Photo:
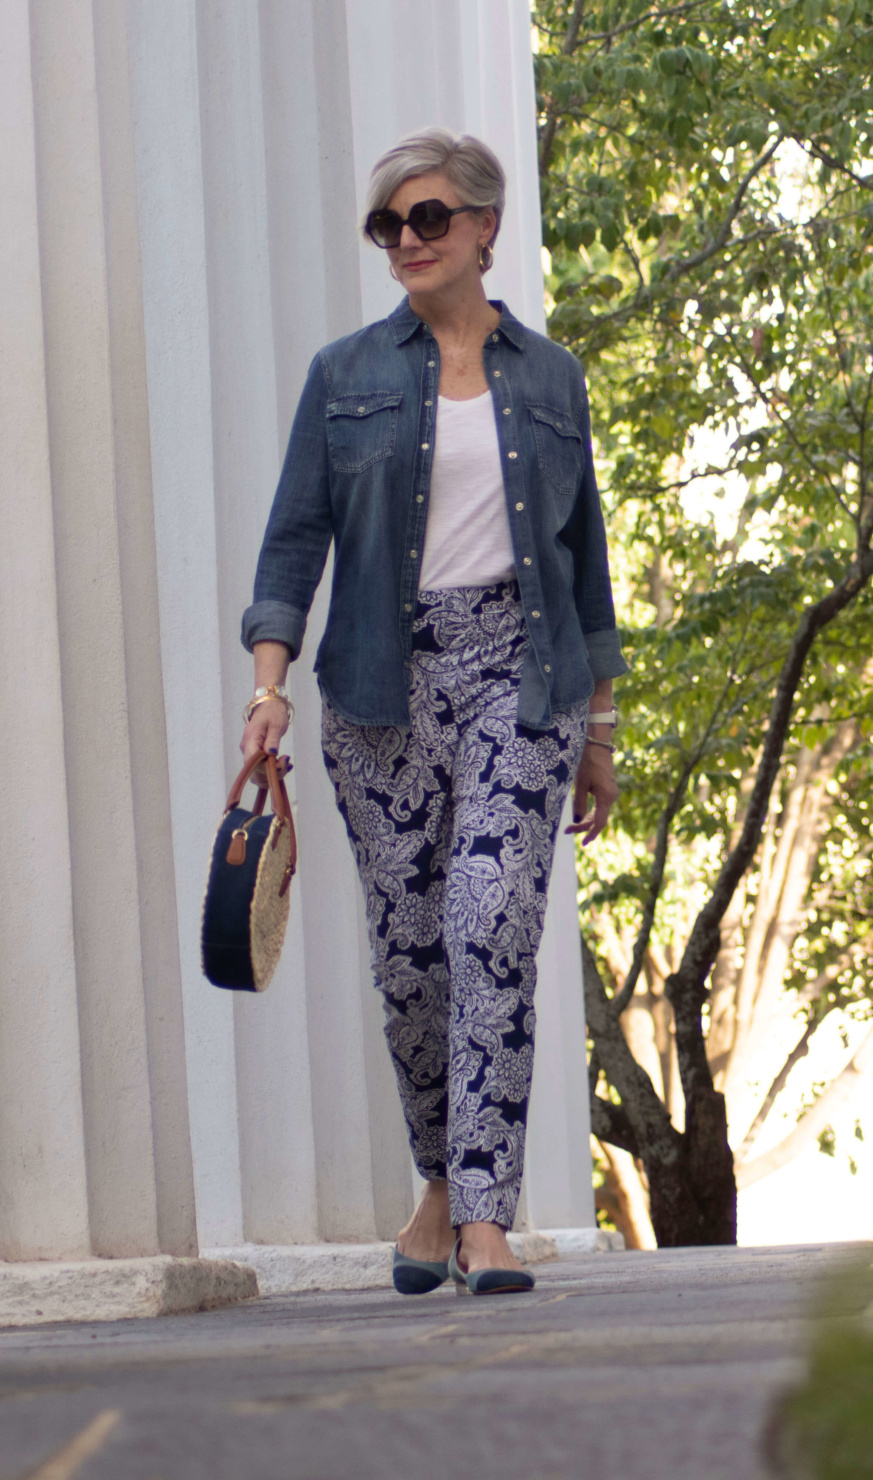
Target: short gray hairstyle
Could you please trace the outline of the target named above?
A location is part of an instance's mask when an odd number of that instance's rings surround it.
[[[505,173],[495,154],[485,143],[471,135],[457,135],[442,127],[430,127],[407,135],[379,158],[371,173],[364,215],[365,220],[371,211],[385,209],[400,186],[411,177],[439,171],[447,176],[464,204],[495,211],[496,223],[491,239],[492,244],[499,231],[505,203]]]

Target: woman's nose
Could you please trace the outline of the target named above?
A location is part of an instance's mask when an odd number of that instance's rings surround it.
[[[413,250],[420,245],[420,240],[409,225],[405,223],[402,228],[400,241],[399,245],[401,250]]]

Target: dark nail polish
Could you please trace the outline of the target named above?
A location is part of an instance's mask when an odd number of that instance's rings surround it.
[[[573,817],[574,819],[574,823],[577,824],[581,823],[583,817],[579,813],[574,811]]]
[[[270,748],[268,753],[274,756],[278,756],[278,752],[277,748]]]

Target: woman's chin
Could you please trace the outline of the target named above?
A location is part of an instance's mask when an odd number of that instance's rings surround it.
[[[403,286],[409,291],[416,291],[420,284],[421,288],[433,287],[438,284],[439,274],[432,267],[418,269],[406,269],[402,274],[400,280]]]

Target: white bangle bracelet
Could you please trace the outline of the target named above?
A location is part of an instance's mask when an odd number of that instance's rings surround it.
[[[617,708],[614,707],[609,711],[593,713],[589,713],[588,718],[588,724],[607,724],[613,727],[617,726],[619,717]]]

